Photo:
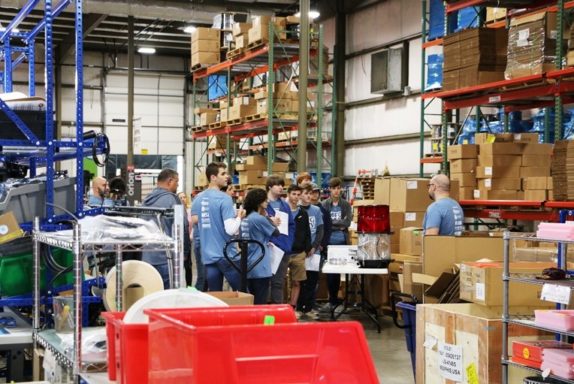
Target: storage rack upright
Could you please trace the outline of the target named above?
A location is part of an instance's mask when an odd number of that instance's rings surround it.
[[[224,122],[217,123],[209,129],[191,133],[192,151],[192,158],[194,162],[194,172],[192,172],[192,184],[195,185],[195,170],[203,164],[207,164],[209,152],[207,147],[202,151],[199,162],[195,162],[196,154],[196,143],[200,140],[213,141],[217,135],[225,135],[226,148],[225,153],[226,163],[230,164],[241,155],[265,149],[267,157],[267,172],[271,174],[276,149],[283,149],[294,159],[292,153],[298,145],[307,145],[316,150],[317,164],[317,184],[322,182],[323,161],[328,164],[332,174],[333,160],[323,156],[323,147],[332,146],[331,140],[323,140],[325,104],[325,86],[332,86],[331,80],[324,76],[326,65],[323,54],[323,28],[322,24],[314,34],[318,48],[311,48],[311,56],[318,55],[317,83],[314,88],[316,96],[316,105],[312,112],[308,112],[309,117],[317,116],[315,120],[309,120],[308,125],[316,128],[316,137],[304,144],[292,139],[281,143],[276,140],[278,134],[293,131],[299,127],[296,116],[282,117],[274,110],[273,91],[276,75],[283,68],[298,62],[299,46],[297,42],[283,41],[279,40],[279,30],[270,22],[269,27],[269,41],[259,46],[252,48],[237,56],[196,71],[192,75],[193,90],[192,101],[192,109],[198,104],[197,95],[197,82],[211,75],[222,73],[227,73],[227,101],[228,109],[231,101],[232,84],[247,79],[267,75],[265,87],[267,91],[267,112],[265,116],[235,125],[229,125]],[[258,145],[253,145],[250,139],[248,148],[239,148],[238,152],[231,143],[243,138],[266,137],[266,142]],[[288,76],[288,83],[294,83],[295,75]],[[192,119],[192,126],[195,126],[195,114]],[[308,110],[312,103],[307,99]]]
[[[441,100],[441,122],[445,133],[453,112],[455,112],[455,122],[459,122],[458,111],[463,108],[476,108],[477,126],[480,126],[481,106],[504,108],[504,129],[508,132],[508,112],[539,108],[555,108],[555,140],[562,138],[562,106],[574,102],[574,85],[571,80],[574,68],[563,69],[564,52],[561,44],[557,44],[555,65],[557,69],[546,73],[483,84],[477,86],[448,91],[434,91],[422,93],[421,101],[420,149],[421,157],[420,173],[423,174],[423,163],[440,162],[442,170],[448,172],[448,159],[446,155],[447,137],[443,134],[443,144],[444,152],[442,158],[428,160],[424,158],[424,136],[429,114],[425,112],[433,100]],[[528,2],[508,2],[507,9],[527,8],[523,10],[515,10],[510,17],[546,10],[556,12],[558,22],[556,40],[563,40],[564,10],[574,8],[574,1],[558,0],[539,0]],[[476,6],[501,6],[500,2],[484,0],[449,1],[445,6],[445,21],[455,12],[467,7]],[[433,46],[440,46],[443,42],[442,38],[427,42],[426,0],[422,0],[423,23],[422,28],[423,34],[422,67],[421,73],[424,88],[426,48]],[[488,24],[489,28],[506,28],[508,19]],[[548,112],[545,127],[545,143],[550,141]],[[449,33],[448,22],[445,22],[445,35]]]

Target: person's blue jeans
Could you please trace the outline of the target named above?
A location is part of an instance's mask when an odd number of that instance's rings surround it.
[[[270,282],[271,278],[254,278],[252,279],[248,279],[248,290],[254,297],[254,305],[260,305],[267,304],[268,294],[269,296]]]
[[[206,282],[206,276],[205,267],[202,261],[201,256],[200,245],[194,243],[193,249],[196,266],[196,273],[197,279],[195,284],[195,288],[200,291],[207,291]]]
[[[153,266],[160,274],[162,278],[164,289],[168,289],[170,288],[169,269],[168,263],[164,263],[166,264],[153,265]]]
[[[221,291],[223,288],[223,277],[227,280],[233,291],[239,291],[241,278],[239,273],[226,259],[222,258],[215,263],[205,265],[205,270],[208,289],[210,291]]]

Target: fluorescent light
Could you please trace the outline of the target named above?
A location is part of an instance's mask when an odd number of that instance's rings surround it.
[[[155,54],[156,50],[155,48],[151,47],[142,47],[138,48],[138,53],[143,54]]]
[[[320,15],[319,11],[311,10],[308,15],[309,15],[309,19],[313,20],[314,19],[318,18]],[[300,17],[302,13],[298,12],[294,15],[296,17]]]
[[[187,26],[183,29],[184,33],[186,33],[190,34],[194,32],[197,28],[195,26],[191,25]]]
[[[17,28],[13,28],[11,31],[11,33],[18,33],[21,31]],[[6,30],[6,28],[4,27],[0,27],[0,32],[2,32]]]

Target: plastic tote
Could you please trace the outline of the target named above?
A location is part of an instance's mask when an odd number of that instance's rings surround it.
[[[393,321],[397,327],[404,329],[407,349],[410,353],[413,373],[416,377],[416,307],[417,301],[414,296],[394,292],[391,298]],[[395,309],[395,297],[409,298],[409,301],[401,301],[396,304],[396,306],[402,310],[403,318],[403,326],[398,323],[396,311]]]
[[[271,383],[294,384],[336,383],[355,384],[379,383],[362,327],[358,322],[306,323],[297,323],[293,309],[288,305],[257,306],[199,309],[177,309],[173,310],[153,309],[144,310],[150,319],[149,330],[149,383],[198,384],[267,384]],[[264,325],[264,319],[274,319],[274,325]]]

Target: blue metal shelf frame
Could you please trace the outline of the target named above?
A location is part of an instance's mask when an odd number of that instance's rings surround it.
[[[26,162],[30,169],[31,176],[36,176],[36,167],[43,164],[46,168],[46,210],[47,216],[41,224],[50,226],[55,223],[54,210],[54,188],[55,162],[68,159],[76,159],[76,216],[81,218],[92,211],[84,211],[83,198],[83,158],[92,154],[95,139],[83,139],[83,43],[82,0],[61,0],[54,8],[52,0],[44,0],[44,17],[27,33],[19,32],[15,34],[14,29],[32,12],[40,2],[39,0],[29,0],[0,35],[0,41],[2,45],[0,61],[4,62],[2,77],[3,92],[13,92],[12,74],[14,70],[27,59],[28,65],[29,97],[36,96],[35,79],[35,40],[40,33],[44,32],[45,60],[45,82],[46,116],[45,139],[41,141],[5,102],[0,99],[0,108],[24,135],[27,140],[14,140],[8,139],[0,140],[0,147],[19,147],[18,153],[0,153],[0,160]],[[76,129],[75,138],[68,140],[59,140],[55,137],[53,116],[54,112],[54,66],[53,37],[53,21],[64,9],[73,3],[75,7],[75,67]],[[97,154],[103,153],[106,145],[101,139],[95,145]],[[11,39],[18,39],[25,44],[25,47],[12,46]],[[74,148],[77,150],[60,153],[60,148]],[[20,53],[15,60],[11,60],[14,53]]]

